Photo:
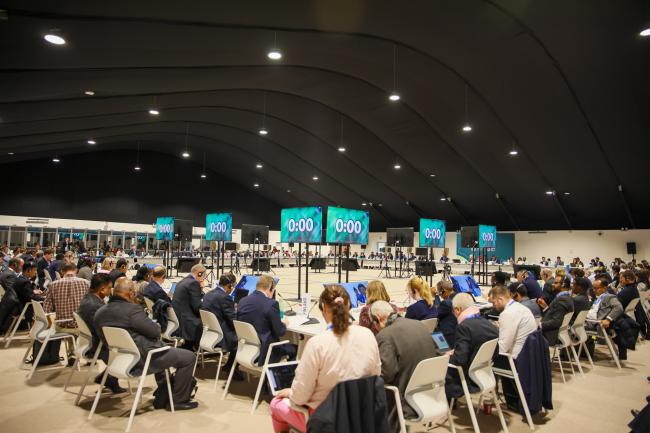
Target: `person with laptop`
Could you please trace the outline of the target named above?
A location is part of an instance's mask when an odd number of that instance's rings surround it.
[[[169,295],[165,292],[162,286],[164,282],[166,274],[164,266],[155,266],[152,272],[151,278],[148,284],[144,289],[143,293],[147,298],[151,299],[154,303],[159,299],[169,302],[171,302]]]
[[[457,322],[455,315],[453,313],[453,299],[456,294],[454,286],[452,282],[448,280],[442,280],[437,283],[437,291],[442,299],[442,301],[438,307],[438,322],[436,330],[442,333],[449,345],[453,347],[455,343],[455,337]]]
[[[379,300],[373,303],[370,309],[370,313],[373,322],[379,331],[376,336],[380,355],[382,376],[386,385],[394,385],[400,390],[401,404],[405,418],[412,418],[417,416],[416,412],[409,406],[404,396],[407,386],[416,367],[423,360],[437,356],[431,334],[426,326],[422,322],[401,317],[387,301]],[[394,432],[399,432],[400,428],[397,410],[392,394],[388,394],[388,414],[389,428]]]
[[[407,284],[407,292],[410,298],[416,301],[408,307],[406,311],[405,317],[410,319],[423,320],[438,317],[438,311],[434,302],[432,290],[428,284],[423,278],[417,276],[410,279]]]
[[[192,266],[190,274],[178,283],[175,291],[173,295],[172,304],[180,323],[180,332],[184,342],[182,347],[192,351],[199,343],[202,333],[202,324],[199,311],[202,301],[202,286],[206,273],[205,265],[199,264]]]
[[[306,423],[303,415],[290,407],[287,398],[297,405],[306,405],[311,414],[322,403],[339,382],[381,375],[381,362],[377,342],[372,332],[367,328],[350,323],[350,300],[347,292],[341,285],[329,285],[324,288],[319,300],[319,307],[327,324],[327,330],[309,339],[306,344],[299,364],[295,371],[295,377],[290,388],[280,390],[270,404],[270,409],[274,431],[277,433],[289,431],[289,425],[296,427],[301,431],[306,431]]]

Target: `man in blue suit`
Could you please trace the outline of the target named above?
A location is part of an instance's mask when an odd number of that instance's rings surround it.
[[[270,344],[280,341],[280,339],[286,332],[286,327],[288,321],[280,319],[279,303],[273,297],[275,292],[274,281],[272,277],[265,275],[261,275],[258,280],[255,291],[241,300],[238,305],[237,320],[249,323],[253,325],[259,337],[261,343],[260,354],[257,361],[258,365],[263,365],[269,348]],[[297,352],[297,346],[292,344],[285,344],[274,348],[269,360],[270,363],[278,362],[284,356],[288,357],[290,361],[295,360]]]
[[[448,280],[440,280],[437,285],[437,289],[438,293],[443,299],[438,308],[438,321],[437,330],[442,332],[450,347],[454,347],[455,343],[455,338],[457,323],[457,319],[453,312],[453,307],[452,300],[456,293],[452,282]]]
[[[528,296],[531,300],[535,300],[542,296],[542,289],[539,285],[534,275],[530,272],[526,270],[520,270],[517,274],[517,280],[519,283],[524,284],[527,290]]]
[[[617,296],[624,309],[627,308],[628,304],[634,299],[640,297],[636,282],[637,282],[635,273],[631,270],[626,270],[620,274],[620,284],[624,287],[618,292]]]
[[[162,287],[162,285],[165,279],[165,268],[161,266],[156,266],[153,270],[151,279],[149,283],[145,288],[143,292],[144,296],[150,299],[154,302],[160,299],[168,302],[172,301]]]

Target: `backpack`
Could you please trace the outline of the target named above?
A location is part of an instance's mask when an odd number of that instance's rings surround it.
[[[61,340],[56,340],[52,341],[49,341],[42,354],[37,366],[50,365],[59,363],[61,359],[59,355],[61,343]],[[35,362],[37,356],[42,346],[42,344],[38,341],[34,341],[33,345],[32,358],[32,363]]]

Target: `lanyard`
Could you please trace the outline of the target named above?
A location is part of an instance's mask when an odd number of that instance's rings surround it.
[[[512,300],[507,304],[506,308],[507,307],[508,307],[514,303],[516,301]]]
[[[328,324],[326,328],[326,331],[332,330],[333,329],[333,325],[332,324]]]
[[[478,318],[480,317],[480,313],[477,313],[466,317],[464,320],[466,320]]]

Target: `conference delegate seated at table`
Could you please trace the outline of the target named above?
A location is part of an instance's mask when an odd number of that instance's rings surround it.
[[[559,329],[563,321],[566,314],[574,311],[574,303],[569,290],[563,290],[563,276],[555,276],[552,288],[553,300],[548,306],[542,297],[537,300],[538,304],[543,310],[543,315],[541,323],[542,332],[548,343],[552,346],[558,344],[558,339]]]
[[[511,293],[512,299],[529,309],[535,318],[541,317],[542,313],[540,308],[536,301],[528,297],[527,290],[526,286],[522,283],[514,282],[509,285],[508,289]]]
[[[418,320],[423,320],[437,317],[438,312],[434,302],[432,290],[426,281],[422,278],[417,276],[410,279],[407,284],[407,290],[409,297],[416,301],[407,308],[405,316],[407,318]]]
[[[372,319],[370,313],[370,309],[373,303],[377,301],[381,301],[390,302],[390,298],[384,285],[380,280],[374,280],[369,282],[366,291],[366,297],[367,301],[360,311],[358,323],[361,326],[368,328],[376,335],[379,331],[376,323]],[[391,303],[394,312],[398,313],[398,308],[393,304]]]
[[[531,299],[535,299],[539,298],[542,294],[542,289],[536,279],[532,272],[525,270],[520,270],[517,274],[516,278],[518,282],[523,284],[526,286],[528,297]]]
[[[166,276],[166,272],[164,266],[156,266],[153,270],[148,285],[144,288],[143,295],[151,300],[155,303],[159,299],[164,301],[171,302],[171,298],[169,296],[165,291],[162,286],[164,282]]]
[[[350,323],[350,301],[346,290],[337,284],[325,287],[319,299],[319,307],[327,324],[327,330],[309,339],[306,344],[296,371],[294,380],[290,389],[281,390],[271,403],[270,408],[273,426],[276,433],[289,431],[289,424],[303,431],[307,431],[304,415],[290,408],[288,399],[300,406],[306,405],[311,414],[323,402],[338,383],[345,381],[381,375],[381,364],[378,346],[375,337],[369,329]]]
[[[456,316],[453,313],[453,299],[456,294],[452,281],[446,280],[442,280],[437,283],[437,291],[442,299],[442,301],[438,307],[438,317],[437,331],[442,332],[450,347],[453,347],[455,343],[455,337],[457,322]]]
[[[204,265],[200,264],[193,265],[189,274],[177,284],[172,303],[174,310],[178,317],[180,324],[180,332],[184,342],[182,347],[192,351],[199,343],[202,333],[202,324],[199,311],[202,301],[202,284],[205,279],[206,269]]]

